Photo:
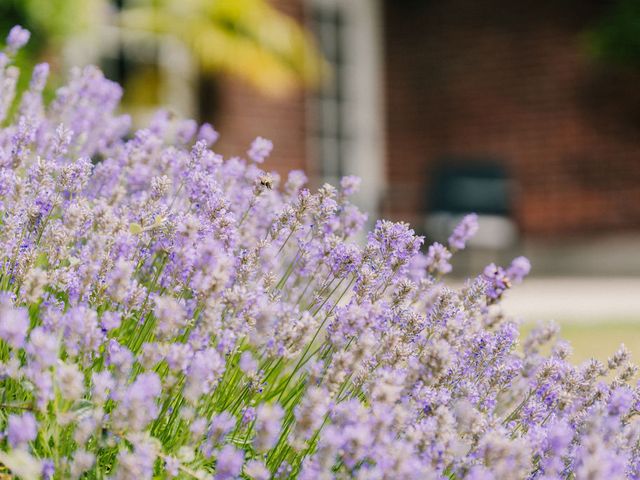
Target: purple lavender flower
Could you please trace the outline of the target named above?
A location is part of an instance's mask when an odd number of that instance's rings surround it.
[[[209,348],[195,352],[187,372],[187,381],[184,392],[185,397],[195,402],[199,397],[209,391],[219,377],[224,371],[225,366],[223,361],[218,352]]]
[[[197,135],[198,140],[204,140],[207,146],[209,147],[216,143],[219,137],[219,133],[214,129],[212,125],[208,123],[203,123],[200,128]]]
[[[142,438],[134,443],[134,451],[130,452],[126,450],[121,450],[118,455],[118,467],[113,478],[120,480],[126,480],[135,478],[142,479],[151,479],[153,476],[154,464],[156,456],[155,446]]]
[[[9,415],[7,423],[7,429],[6,434],[10,445],[14,448],[24,448],[28,442],[34,441],[36,439],[38,432],[38,425],[34,416],[31,412],[26,412],[21,415]]]
[[[612,391],[610,396],[608,408],[609,415],[623,415],[627,413],[632,406],[634,398],[634,393],[629,387],[620,386]]]
[[[31,35],[29,31],[25,29],[18,25],[15,25],[10,31],[6,39],[8,51],[14,53],[25,45],[29,40]]]
[[[209,149],[219,136],[212,127],[160,111],[143,130],[131,131],[129,118],[116,114],[122,90],[93,66],[75,70],[51,103],[42,100],[48,69],[43,63],[34,69],[28,89],[16,98],[19,70],[10,62],[29,34],[17,27],[0,59],[0,318],[0,391],[5,393],[4,438],[9,452],[0,452],[0,461],[25,478],[59,476],[149,480],[155,475],[227,478],[483,478],[640,478],[640,424],[634,420],[640,404],[640,387],[632,383],[638,370],[623,347],[604,364],[595,360],[576,366],[568,361],[570,350],[554,326],[535,327],[518,348],[518,328],[498,305],[505,291],[529,274],[530,262],[519,256],[506,269],[493,264],[459,289],[445,285],[440,276],[450,272],[452,253],[463,248],[478,227],[476,215],[465,216],[445,245],[435,243],[421,254],[423,240],[406,223],[378,220],[363,245],[350,239],[359,235],[367,218],[350,200],[360,181],[347,175],[338,188],[325,184],[312,193],[302,172],[291,172],[281,186],[280,176],[260,169],[274,145],[258,136],[247,153],[252,161],[218,155]]]
[[[236,424],[236,419],[227,412],[222,412],[212,418],[209,429],[208,436],[214,445],[220,443]]]
[[[49,459],[45,459],[43,462],[42,467],[42,476],[43,480],[49,480],[53,479],[55,472],[55,465],[54,461]]]
[[[103,370],[102,372],[94,372],[92,376],[92,398],[98,403],[103,403],[108,399],[109,393],[115,386],[115,381],[111,373],[107,370]]]
[[[57,386],[62,398],[69,400],[78,400],[84,395],[84,377],[76,364],[61,363],[57,368],[56,375],[57,373]]]
[[[345,195],[350,196],[354,194],[359,190],[361,183],[361,178],[354,176],[346,176],[341,179],[340,184],[342,190]]]
[[[250,375],[254,375],[258,370],[258,364],[249,351],[242,352],[239,362],[239,367],[245,374]]]
[[[173,457],[169,457],[165,459],[165,468],[168,475],[172,478],[178,476],[179,472],[180,462],[177,458]]]
[[[188,119],[180,122],[177,128],[176,139],[179,144],[188,144],[194,137],[198,130],[198,125],[194,120]]]
[[[256,413],[255,408],[251,407],[247,407],[242,411],[241,420],[243,425],[247,425],[255,420],[256,416]]]
[[[112,330],[118,328],[121,324],[121,314],[117,312],[108,311],[103,314],[101,321],[101,325],[103,329],[108,330]]]
[[[522,256],[521,256],[514,259],[511,264],[506,271],[506,275],[508,276],[512,283],[516,284],[521,283],[524,278],[528,275],[531,269],[531,265],[528,259]]]
[[[242,469],[245,455],[243,451],[237,449],[230,445],[225,445],[218,453],[216,457],[216,472],[214,476],[215,480],[230,480],[238,477]]]
[[[267,451],[274,447],[279,437],[281,427],[281,423],[284,416],[284,410],[278,405],[263,404],[257,409],[256,416],[256,423],[255,427],[256,431],[255,444],[256,451]]]
[[[5,341],[14,348],[18,349],[23,347],[27,333],[30,324],[28,314],[24,308],[14,308],[9,304],[9,300],[4,296],[0,303],[0,338]]]
[[[247,476],[253,480],[267,480],[271,477],[271,473],[264,464],[264,463],[259,460],[254,459],[249,461],[246,463],[243,471]]]
[[[451,252],[443,245],[437,242],[429,246],[426,258],[426,264],[429,272],[435,275],[441,275],[449,273],[453,268],[449,262],[452,256]]]
[[[32,91],[37,91],[41,92],[44,88],[48,77],[50,69],[49,64],[45,63],[40,63],[35,66],[33,71],[32,76],[30,83],[30,87]]]
[[[455,228],[448,240],[449,245],[452,250],[460,250],[464,249],[468,240],[476,234],[479,228],[478,222],[478,218],[476,214],[467,214]]]
[[[483,277],[487,284],[486,294],[490,299],[495,300],[499,299],[506,290],[511,287],[511,282],[508,276],[502,267],[497,266],[491,262],[483,271]]]
[[[25,349],[40,366],[45,368],[54,365],[58,358],[59,347],[57,338],[53,333],[49,332],[42,327],[36,327],[30,332],[29,341]]]
[[[116,427],[125,431],[142,431],[149,423],[155,419],[158,414],[157,397],[162,393],[162,386],[158,375],[154,372],[140,374],[135,381],[123,389],[117,389],[111,392],[111,397],[115,400],[119,402],[117,408],[113,413],[113,422]]]
[[[271,141],[259,136],[252,142],[249,150],[247,152],[248,156],[252,160],[257,163],[263,163],[270,154],[273,149],[273,144]]]

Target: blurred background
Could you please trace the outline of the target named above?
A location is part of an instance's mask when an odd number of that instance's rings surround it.
[[[574,342],[577,361],[594,354],[602,359],[622,341],[640,354],[640,1],[636,0],[249,0],[0,0],[0,25],[5,32],[16,22],[32,30],[32,40],[18,60],[24,67],[46,59],[56,73],[49,95],[71,65],[94,63],[125,87],[124,108],[141,127],[160,104],[180,115],[211,122],[222,135],[215,149],[224,154],[242,154],[257,134],[272,139],[276,147],[266,166],[283,174],[291,169],[305,169],[315,185],[352,173],[364,179],[358,202],[373,218],[380,216],[409,222],[430,241],[445,240],[462,213],[473,211],[480,215],[481,231],[469,249],[458,255],[453,270],[458,277],[478,273],[487,262],[506,263],[516,255],[526,254],[534,265],[531,278],[507,294],[506,308],[526,323],[554,319],[562,323],[565,336]]]

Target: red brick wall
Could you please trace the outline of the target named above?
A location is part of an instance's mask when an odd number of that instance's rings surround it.
[[[282,98],[268,97],[236,77],[221,76],[206,84],[201,93],[202,101],[209,104],[205,109],[213,112],[208,115],[221,135],[215,150],[226,155],[244,155],[252,140],[259,135],[274,141],[274,151],[263,167],[269,170],[277,170],[282,176],[292,169],[307,169],[306,158],[306,133],[305,94],[301,87]],[[297,0],[272,0],[272,4],[285,13],[301,21],[303,17],[302,1]]]
[[[385,204],[386,214],[420,223],[429,176],[437,159],[447,155],[503,157],[518,187],[514,214],[524,232],[531,234],[565,233],[638,228],[640,224],[640,82],[638,73],[611,70],[598,65],[585,53],[583,32],[598,15],[597,2],[585,0],[544,1],[466,0],[387,0],[384,7],[386,60],[388,173],[389,189]]]

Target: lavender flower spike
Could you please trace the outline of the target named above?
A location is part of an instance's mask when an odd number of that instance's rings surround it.
[[[531,265],[529,261],[526,257],[521,256],[515,258],[507,269],[506,272],[507,275],[511,280],[514,284],[521,283],[525,277],[529,274],[531,269]]]
[[[429,246],[427,256],[427,268],[429,272],[435,275],[441,275],[449,273],[453,268],[449,262],[453,254],[443,245],[437,242]]]
[[[10,53],[15,53],[21,48],[29,41],[31,34],[29,31],[18,25],[15,25],[10,31],[8,35],[6,40],[7,48]]]
[[[452,251],[460,250],[464,249],[468,240],[476,234],[479,228],[478,217],[474,212],[465,216],[455,228],[448,240],[449,246]]]
[[[250,159],[257,163],[263,163],[270,154],[273,149],[273,143],[269,140],[262,137],[258,136],[252,143],[247,153]]]
[[[31,412],[26,412],[21,415],[10,415],[8,419],[7,434],[8,441],[13,448],[24,448],[28,442],[30,442],[36,439],[38,431],[38,426],[34,416]]]

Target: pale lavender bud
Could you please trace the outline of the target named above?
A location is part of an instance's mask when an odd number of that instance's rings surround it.
[[[483,274],[483,278],[487,283],[486,295],[493,300],[497,300],[511,286],[511,282],[503,268],[492,263],[485,267]]]
[[[194,440],[197,440],[205,434],[207,427],[207,421],[204,417],[199,417],[192,422],[190,426],[190,432]]]
[[[249,351],[244,351],[241,355],[239,362],[240,369],[247,375],[253,375],[257,372],[258,368],[258,364]]]
[[[247,407],[243,410],[242,415],[242,425],[246,425],[255,420],[256,416],[256,412],[255,408],[251,407]]]
[[[355,194],[359,189],[361,184],[361,180],[358,176],[349,175],[351,176],[346,176],[342,178],[340,183],[344,194],[348,196]]]
[[[166,471],[170,478],[176,477],[179,474],[180,462],[177,458],[173,457],[167,457],[165,460],[165,467]]]
[[[208,433],[208,436],[214,445],[221,442],[236,424],[236,419],[232,415],[225,411],[224,411],[212,417]]]
[[[202,140],[207,143],[205,144],[209,147],[216,143],[219,137],[219,133],[216,131],[212,125],[208,123],[203,123],[198,131],[197,138],[198,140]]]
[[[274,447],[279,437],[281,427],[281,423],[284,416],[284,410],[279,405],[263,404],[258,407],[256,414],[256,423],[255,427],[256,431],[255,444],[256,451],[266,451]]]
[[[509,267],[507,268],[506,273],[512,283],[521,283],[524,278],[528,275],[531,269],[531,265],[528,259],[523,256],[521,256],[514,259]]]
[[[177,141],[182,144],[186,144],[190,142],[195,136],[198,129],[197,123],[194,120],[188,119],[180,122],[176,133]]]
[[[284,186],[285,190],[288,194],[293,194],[297,192],[307,183],[308,179],[304,172],[300,170],[293,170],[289,172],[287,180]]]
[[[49,74],[49,64],[45,63],[40,63],[35,66],[33,70],[32,77],[30,83],[30,87],[33,91],[37,91],[39,92],[43,90],[46,84],[47,79]]]
[[[450,248],[454,250],[461,250],[465,248],[467,241],[477,233],[479,227],[477,214],[473,213],[465,216],[455,228],[448,240]]]
[[[77,365],[73,364],[61,363],[57,369],[57,383],[61,396],[66,399],[73,400],[79,399],[83,396],[84,390],[84,378]]]
[[[262,137],[258,136],[252,143],[249,150],[247,152],[248,156],[256,163],[263,163],[270,154],[273,148],[273,143],[269,140]]]
[[[108,331],[118,328],[121,324],[121,315],[119,312],[111,311],[107,311],[103,313],[101,320],[101,327]]]
[[[29,41],[31,34],[30,32],[19,25],[15,25],[10,31],[8,35],[6,40],[8,52],[14,53],[25,45]]]
[[[55,471],[55,462],[49,459],[45,459],[42,464],[42,478],[45,480],[50,480],[53,478]]]
[[[216,480],[229,480],[234,479],[239,476],[244,462],[244,451],[239,450],[230,445],[225,445],[218,453],[216,461],[216,472],[214,478]]]
[[[80,478],[83,473],[86,472],[92,468],[95,462],[95,456],[94,454],[83,449],[80,449],[75,452],[69,468],[70,472],[70,477],[74,479]]]
[[[110,390],[114,388],[115,382],[111,373],[107,369],[102,371],[93,373],[92,378],[92,398],[95,403],[104,403],[108,398]]]
[[[25,338],[30,324],[27,311],[23,308],[14,308],[7,302],[3,301],[0,305],[0,338],[7,342],[12,348],[22,348],[25,342]]]
[[[427,253],[426,262],[428,271],[433,274],[444,274],[448,273],[453,269],[449,262],[452,255],[444,245],[437,243],[430,245]]]
[[[38,427],[35,417],[31,412],[26,412],[20,416],[16,415],[9,415],[7,426],[7,436],[9,442],[13,448],[24,447],[28,442],[33,441],[37,437]]]
[[[634,399],[634,395],[632,390],[626,386],[620,386],[612,391],[609,401],[608,410],[610,415],[622,415],[627,413],[633,404]]]
[[[26,351],[39,363],[41,367],[48,367],[54,364],[57,360],[59,346],[56,336],[48,332],[42,327],[36,327],[30,332],[29,341],[26,347]]]
[[[262,461],[254,459],[246,463],[244,468],[243,473],[253,480],[267,480],[271,477],[271,473]]]

